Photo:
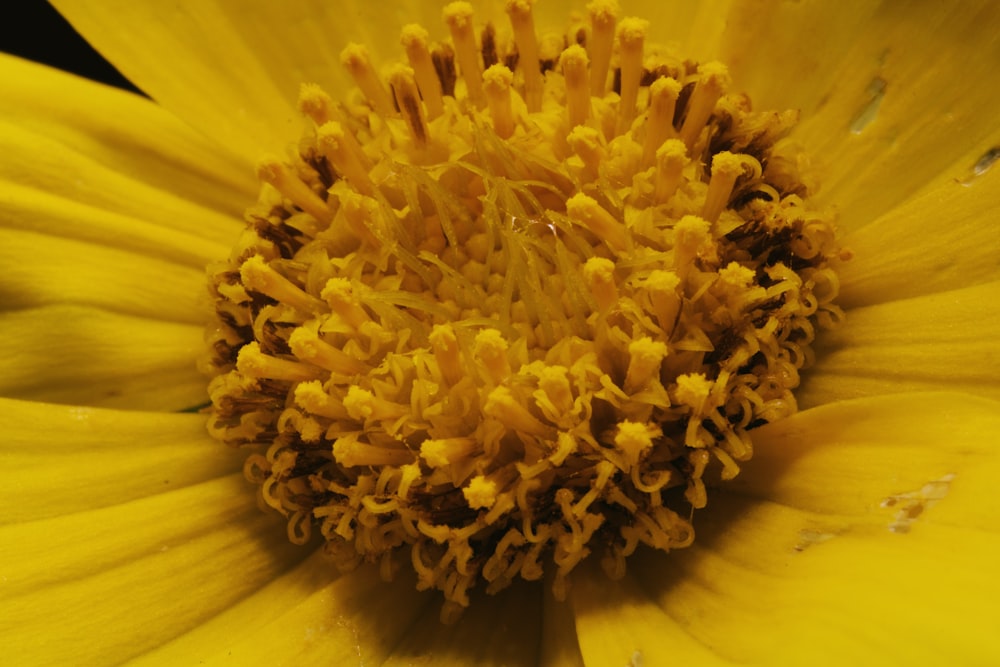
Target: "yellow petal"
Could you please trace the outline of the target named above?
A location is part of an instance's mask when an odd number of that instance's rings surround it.
[[[475,596],[471,605],[454,625],[442,626],[434,608],[419,619],[392,652],[391,658],[384,663],[385,667],[401,667],[415,665],[462,667],[469,665],[496,666],[537,664],[543,629],[541,618],[542,595],[550,593],[536,584],[520,582],[494,596]]]
[[[994,3],[968,3],[956,8],[930,3],[908,8],[891,5],[860,39],[867,47],[846,57],[839,82],[830,90],[830,109],[806,110],[800,136],[823,168],[821,201],[838,204],[846,228],[860,227],[933,181],[959,177],[975,158],[997,144],[1000,134],[988,111],[1000,105],[1000,91],[995,86],[980,85],[993,77],[993,64],[1000,59],[1000,46],[993,37],[1000,28],[1000,7]],[[875,114],[866,125],[866,114]]]
[[[207,402],[206,380],[196,369],[196,361],[204,352],[203,327],[132,317],[89,307],[58,305],[20,311],[0,311],[0,395],[36,401],[147,410],[179,410]]]
[[[3,416],[4,437],[0,439],[0,463],[10,474],[0,489],[0,505],[3,522],[30,521],[113,505],[191,485],[239,470],[244,457],[221,446],[206,434],[203,415],[127,412],[0,399],[0,412]],[[253,496],[244,488],[241,495]]]
[[[4,309],[27,308],[51,304],[73,303],[100,307],[136,316],[199,324],[204,321],[201,299],[205,289],[204,270],[177,264],[100,245],[54,236],[0,227],[0,266],[6,267],[0,274],[0,296]]]
[[[228,254],[232,239],[237,238],[230,220],[218,225],[205,220],[198,231],[182,231],[171,225],[162,225],[142,219],[109,211],[98,205],[89,205],[59,193],[56,187],[41,189],[16,183],[3,183],[4,197],[0,198],[0,226],[13,229],[31,231],[53,236],[61,236],[120,249],[194,267],[201,267]],[[223,236],[231,236],[229,245],[208,239]],[[188,218],[173,218],[186,224],[193,221]],[[123,194],[131,195],[127,186]],[[156,211],[158,207],[148,207],[148,210]]]
[[[1000,103],[1000,90],[990,85],[1000,49],[994,37],[1000,25],[1000,7],[987,0],[962,3],[960,7],[932,3],[910,6],[854,0],[832,4],[767,1],[751,3],[703,2],[666,10],[672,21],[654,20],[654,30],[679,43],[684,54],[702,60],[718,58],[730,65],[736,87],[749,93],[756,109],[800,109],[802,122],[792,137],[803,143],[816,166],[822,187],[820,201],[840,207],[844,228],[857,229],[928,186],[961,177],[981,156],[1000,142],[1000,133],[990,111]]]
[[[644,658],[669,649],[652,645],[656,636],[673,640],[672,662],[694,664],[722,663],[767,665],[832,664],[993,664],[1000,658],[1000,642],[993,630],[1000,597],[1000,580],[994,572],[1000,549],[995,519],[1000,504],[994,491],[1000,463],[995,445],[1000,434],[1000,403],[956,394],[920,394],[846,402],[808,411],[757,430],[755,457],[731,485],[710,495],[709,507],[694,519],[698,533],[693,547],[664,555],[645,551],[629,562],[630,574],[623,582],[575,594],[625,603],[624,611],[612,603],[590,606],[577,622],[588,664],[609,664],[590,660],[588,645],[620,657],[627,648]],[[642,664],[668,664],[644,659]]]
[[[5,154],[0,166],[0,183],[13,183],[198,236],[226,243],[239,230],[239,218],[247,201],[252,201],[257,190],[251,163],[226,158],[210,140],[200,136],[149,100],[5,55],[0,55],[0,77],[6,84],[0,104],[0,146]]]
[[[394,650],[401,636],[421,615],[436,618],[436,613],[428,608],[432,595],[418,593],[412,580],[387,583],[380,579],[376,568],[366,566],[337,578],[333,564],[317,553],[289,573],[185,635],[138,660],[136,664],[169,666],[182,664],[261,666],[348,665],[380,665]]]
[[[989,222],[1000,208],[1000,167],[964,183],[955,179],[944,183],[892,210],[872,223],[846,236],[842,242],[854,252],[854,258],[840,268],[841,290],[840,303],[847,307],[856,307],[1000,280],[1000,245],[997,241],[997,230]]]
[[[435,3],[412,3],[410,12],[399,13],[399,6],[361,2],[313,2],[253,3],[219,0],[168,6],[121,0],[97,3],[56,2],[58,8],[74,27],[126,76],[167,109],[223,146],[229,153],[254,163],[262,152],[281,151],[299,136],[300,118],[295,106],[301,82],[316,83],[331,91],[345,91],[347,79],[338,55],[348,40],[368,43],[377,62],[385,63],[399,52],[398,31],[403,23],[425,19],[434,26],[440,25],[440,6]]]
[[[966,288],[851,310],[844,324],[836,330],[822,333],[816,364],[804,374],[804,384],[796,394],[803,407],[823,404],[848,398],[909,391],[934,390],[955,390],[1000,399],[1000,346],[1000,281]]]
[[[305,552],[287,542],[273,517],[260,513],[241,473],[118,505],[0,528],[5,580],[0,605],[0,645],[5,646],[5,659],[13,664],[117,664],[161,644],[213,617],[292,566]]]

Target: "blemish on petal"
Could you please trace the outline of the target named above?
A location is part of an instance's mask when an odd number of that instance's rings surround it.
[[[964,178],[959,182],[965,186],[970,186],[976,180],[988,172],[1000,159],[1000,146],[994,146],[982,154]]]
[[[815,529],[800,529],[798,532],[798,541],[793,548],[794,552],[802,552],[811,547],[829,541],[841,533]]]
[[[895,510],[895,516],[888,526],[891,532],[903,534],[908,533],[915,521],[928,509],[936,504],[948,494],[951,482],[955,479],[955,474],[947,474],[940,478],[924,484],[919,490],[892,495],[884,499],[881,503],[881,507]]]
[[[852,134],[861,134],[876,118],[887,88],[887,83],[883,78],[876,76],[869,84],[866,90],[867,100],[855,116],[850,125],[850,130]]]

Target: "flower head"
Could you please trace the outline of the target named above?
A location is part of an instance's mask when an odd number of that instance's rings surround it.
[[[998,202],[994,89],[961,85],[996,62],[993,6],[878,8],[733,8],[725,18],[678,6],[673,22],[618,22],[609,3],[593,3],[588,35],[611,49],[586,49],[591,75],[581,78],[582,53],[543,36],[566,19],[546,3],[514,3],[491,18],[511,32],[482,30],[491,8],[453,5],[437,38],[452,44],[456,77],[428,78],[422,32],[408,27],[401,46],[376,37],[386,20],[432,26],[439,8],[420,4],[401,17],[379,5],[349,7],[350,23],[284,5],[254,10],[203,4],[150,16],[144,5],[66,7],[68,16],[161,106],[9,59],[0,61],[13,92],[0,101],[6,154],[3,294],[5,459],[15,473],[5,492],[1,644],[20,662],[184,662],[217,658],[335,664],[408,662],[426,654],[454,664],[658,664],[672,661],[794,663],[825,645],[841,659],[923,660],[933,653],[963,661],[997,656],[989,626],[997,603],[994,474],[997,470],[997,248],[988,221]],[[836,203],[852,259],[835,275],[820,261],[798,276],[792,261],[755,260],[753,239],[733,240],[733,194],[756,179],[781,194],[813,189],[804,154],[822,180],[816,206]],[[448,575],[396,571],[391,557],[340,575],[321,557],[288,541],[308,541],[311,515],[359,555],[358,535],[402,545],[407,536],[344,516],[405,517],[402,504],[436,476],[471,522],[441,520],[434,504],[415,552],[448,544]],[[849,319],[814,349],[758,375],[752,392],[730,394],[722,348],[735,355],[753,342],[724,343],[776,288],[818,313],[838,293]],[[169,413],[205,400],[194,362],[201,354],[202,266],[230,255],[232,264],[212,280],[225,317],[208,338],[217,355],[213,429],[234,442],[295,433],[297,445],[247,459],[246,472],[288,516],[284,530],[248,501],[239,461],[205,438],[202,415]],[[616,498],[636,518],[616,524],[605,561],[578,559],[563,603],[529,581],[474,600],[457,624],[443,628],[418,584],[451,590],[464,574],[500,582],[515,561],[523,579],[557,576],[575,538],[605,530]],[[557,79],[461,63],[514,51],[551,60],[564,85],[565,144],[545,143],[566,174],[517,149]],[[744,159],[749,143],[698,154],[710,119],[746,111],[732,90],[749,90],[756,109],[777,109],[743,128],[786,128],[800,109],[796,138],[806,150]],[[258,172],[269,184],[235,253],[229,252],[261,152],[281,153],[298,134],[294,98],[303,80],[319,83],[300,97],[309,121],[298,156],[323,156],[342,183],[326,185],[318,162],[269,158]],[[667,41],[688,41],[693,88],[635,80],[636,53]],[[732,474],[748,443],[710,420],[745,401],[766,424],[752,429],[753,458],[726,484],[706,484],[703,471]],[[781,257],[833,257],[824,218],[795,213],[796,234]],[[550,520],[524,521],[533,487],[575,464],[586,484],[551,484]],[[488,564],[459,532],[491,514],[506,528],[491,538]],[[550,540],[557,569],[536,566],[528,540],[559,523],[567,540]],[[644,199],[676,209],[669,232],[624,212]],[[685,506],[707,505],[690,517],[652,499],[673,480]],[[623,566],[614,549],[624,526],[648,537]],[[619,67],[616,96],[637,103],[608,108],[592,100]],[[609,140],[680,109],[687,115],[615,145]],[[632,188],[617,201],[583,185],[603,180]],[[785,391],[813,356],[792,417]],[[351,86],[360,90],[343,115],[327,102]],[[305,249],[337,259],[320,271],[295,254]],[[493,255],[525,267],[508,278],[490,263]],[[578,427],[587,412],[602,415],[588,442]],[[405,443],[415,405],[429,424]],[[452,111],[455,88],[467,90],[471,113]],[[672,511],[666,543],[647,527]],[[803,39],[823,25],[829,55]],[[812,339],[811,329],[791,315],[793,340]],[[420,180],[435,164],[451,190]],[[408,64],[380,74],[400,48]],[[308,457],[334,461],[301,474]],[[672,315],[684,336],[663,336]],[[667,252],[656,267],[632,260]],[[440,143],[441,118],[454,130]]]

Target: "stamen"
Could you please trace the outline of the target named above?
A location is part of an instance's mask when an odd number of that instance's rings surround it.
[[[476,43],[472,21],[473,17],[473,9],[468,2],[459,1],[448,4],[443,11],[443,16],[450,30],[455,50],[455,54],[461,75],[466,85],[468,98],[477,108],[483,105],[482,72],[479,62],[479,53]]]
[[[524,78],[524,98],[529,113],[540,111],[542,99],[542,79],[539,63],[539,54],[532,13],[532,5],[535,0],[507,0],[506,10],[510,18],[519,55],[518,62]]]
[[[651,428],[645,424],[628,421],[622,421],[618,426],[618,431],[614,439],[614,444],[625,456],[626,461],[632,466],[637,465],[642,455],[653,447],[652,434],[660,435],[659,429],[655,427]]]
[[[344,278],[330,278],[321,292],[321,297],[325,300],[332,310],[336,313],[349,325],[357,329],[370,320],[369,315],[355,296],[350,281]]]
[[[680,137],[689,150],[693,147],[701,132],[711,115],[716,104],[730,84],[728,69],[723,64],[716,62],[710,62],[701,66],[699,72],[699,78],[688,103],[686,116],[680,131]]]
[[[369,371],[370,367],[359,359],[355,358],[324,341],[313,331],[305,327],[297,327],[288,339],[289,346],[293,354],[304,361],[317,365],[332,372],[344,375],[355,375]]]
[[[318,127],[335,118],[333,99],[316,84],[301,84],[300,89],[298,107],[301,112],[310,117]]]
[[[654,201],[659,204],[667,203],[674,194],[682,180],[684,167],[687,162],[687,148],[682,141],[675,139],[667,139],[656,152],[656,169],[654,191]]]
[[[408,405],[397,404],[376,395],[368,390],[352,385],[348,390],[343,402],[344,407],[353,420],[364,421],[374,420],[381,421],[394,420],[406,416],[410,410]]]
[[[677,289],[681,281],[676,273],[659,269],[651,271],[642,284],[644,289],[648,291],[653,313],[659,326],[666,332],[671,333],[675,327],[681,304]]]
[[[477,476],[470,480],[468,487],[463,488],[463,495],[471,508],[476,509],[488,509],[492,507],[496,501],[499,489],[496,482],[483,476]]]
[[[375,446],[358,441],[355,437],[343,436],[335,441],[332,448],[334,457],[338,463],[348,468],[374,466],[400,466],[411,462],[414,458],[413,452],[401,447],[387,447]]]
[[[429,47],[429,37],[427,31],[418,24],[408,24],[402,29],[401,42],[405,49],[409,63],[413,69],[417,84],[426,109],[427,116],[431,119],[437,118],[443,111],[442,89],[440,80],[434,66]]]
[[[498,420],[509,430],[514,430],[537,436],[552,436],[556,433],[553,428],[543,423],[531,414],[521,402],[515,399],[510,389],[504,386],[498,386],[489,393],[482,408],[484,414]]]
[[[601,141],[601,135],[598,130],[578,124],[570,133],[567,138],[569,146],[582,161],[583,169],[580,175],[581,180],[588,182],[593,180],[598,176],[600,166],[605,157],[605,151]]]
[[[586,50],[581,46],[574,44],[564,50],[560,57],[560,62],[566,85],[566,103],[570,130],[586,123],[591,113],[590,104],[590,95],[588,87],[588,62]]]
[[[429,465],[436,468],[440,468],[458,464],[467,459],[477,448],[477,441],[470,437],[452,437],[450,438],[428,439],[423,442],[420,447],[420,456]]]
[[[494,384],[500,384],[509,377],[511,369],[507,356],[508,346],[501,333],[495,329],[484,329],[477,334],[474,343],[473,352],[475,356],[487,369]]]
[[[240,266],[240,276],[246,288],[268,296],[281,303],[288,304],[301,311],[308,312],[319,312],[322,307],[322,302],[306,292],[276,271],[259,255],[253,255]]]
[[[257,175],[259,179],[269,184],[298,207],[315,218],[318,222],[325,223],[329,221],[331,213],[326,203],[304,183],[282,162],[276,159],[268,159],[258,164]]]
[[[628,245],[628,237],[624,225],[617,220],[613,216],[600,206],[596,200],[582,193],[578,193],[566,201],[567,214],[569,218],[589,229],[600,239],[613,249],[619,251],[624,251]]]
[[[250,378],[294,382],[300,382],[314,380],[320,375],[319,369],[296,361],[283,359],[264,354],[257,342],[250,342],[242,347],[237,357],[236,368],[242,375]]]
[[[646,33],[648,29],[648,22],[640,19],[630,17],[622,20],[618,28],[617,33],[620,52],[621,82],[617,126],[617,134],[621,135],[628,131],[635,116],[638,91],[643,71],[643,52]]]
[[[487,99],[494,129],[498,136],[505,139],[510,137],[513,133],[515,124],[512,107],[510,88],[513,76],[510,70],[503,65],[497,64],[487,69],[483,76],[483,86]]]
[[[658,150],[666,139],[676,136],[673,124],[676,103],[681,90],[681,84],[672,78],[660,77],[650,87],[650,103],[648,116],[646,124],[646,134],[643,144],[642,168],[647,168],[652,165]]]
[[[733,154],[727,151],[721,151],[712,158],[711,177],[701,215],[704,219],[714,223],[727,205],[737,178],[748,168],[753,169],[752,163],[756,163],[756,173],[760,174],[760,165],[751,156]]]
[[[676,225],[674,231],[675,238],[674,247],[674,265],[676,273],[683,280],[695,270],[695,262],[703,252],[713,248],[709,222],[697,216],[690,215],[682,218]]]
[[[320,149],[341,176],[360,192],[370,195],[375,191],[375,187],[370,178],[367,171],[363,154],[358,147],[356,139],[337,122],[328,122],[319,128],[317,134],[317,142]]]
[[[395,115],[391,99],[388,92],[376,73],[371,63],[367,49],[363,45],[352,43],[343,49],[340,56],[341,61],[352,77],[358,87],[377,113],[386,118]]]
[[[435,324],[430,333],[429,339],[441,372],[450,385],[457,384],[465,374],[456,335],[452,327],[446,324]]]
[[[660,367],[667,352],[667,345],[661,341],[655,341],[647,337],[644,337],[633,341],[628,345],[629,361],[624,387],[627,392],[634,392],[640,390],[653,378],[659,374]]]
[[[422,146],[428,141],[428,127],[424,107],[421,103],[413,69],[402,65],[398,65],[390,71],[389,80],[395,95],[396,102],[410,130],[411,136],[418,146]]]
[[[616,303],[618,299],[617,285],[614,276],[614,263],[605,258],[594,257],[587,260],[583,269],[584,278],[601,311],[606,311]]]
[[[592,30],[588,46],[591,65],[590,76],[590,92],[592,96],[603,97],[606,91],[606,86],[610,65],[618,11],[617,3],[612,0],[594,0],[586,6],[591,20]]]

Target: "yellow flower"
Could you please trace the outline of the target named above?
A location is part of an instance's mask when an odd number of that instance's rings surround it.
[[[402,23],[438,26],[440,9],[435,3],[221,3],[59,3],[74,25],[158,104],[7,57],[0,59],[0,146],[0,258],[0,411],[5,484],[0,485],[0,650],[10,664],[497,664],[591,665],[872,663],[885,664],[988,664],[1000,661],[997,499],[1000,423],[1000,252],[995,215],[1000,208],[999,88],[992,84],[1000,57],[1000,10],[995,4],[795,3],[626,4],[626,11],[650,18],[656,41],[675,42],[693,59],[723,59],[757,108],[799,108],[803,119],[795,134],[817,164],[823,187],[817,202],[838,205],[843,240],[856,256],[840,273],[847,324],[827,336],[798,396],[802,412],[754,431],[755,454],[737,479],[711,494],[691,547],[671,553],[638,552],[619,582],[581,565],[564,604],[538,584],[518,584],[492,598],[477,599],[456,625],[438,623],[438,596],[417,593],[405,574],[389,585],[368,568],[340,576],[320,555],[288,544],[282,524],[258,510],[240,471],[243,461],[207,437],[203,416],[174,412],[205,402],[205,381],[194,368],[203,351],[204,264],[227,257],[246,205],[255,200],[254,160],[298,137],[295,95],[304,80],[334,92],[348,86],[337,55],[348,40],[366,42],[381,63],[394,56]],[[535,7],[539,25],[562,26],[566,8],[543,2]]]

